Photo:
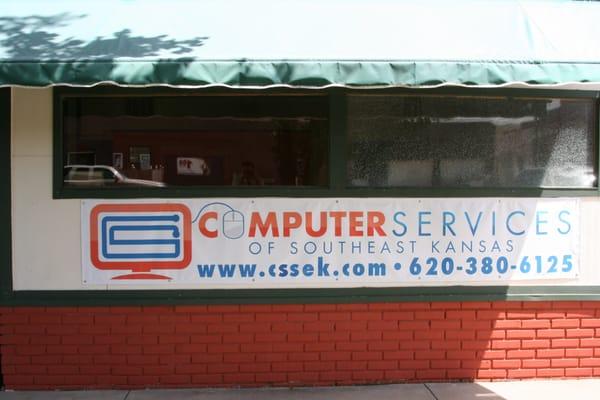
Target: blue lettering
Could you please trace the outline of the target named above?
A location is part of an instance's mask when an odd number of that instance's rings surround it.
[[[525,234],[525,230],[519,231],[521,232],[514,231],[511,227],[510,223],[513,216],[518,214],[519,215],[525,216],[525,212],[518,210],[512,212],[507,216],[506,221],[506,226],[508,231],[512,234],[518,236]]]
[[[392,230],[392,232],[395,236],[400,237],[405,235],[407,231],[407,225],[399,220],[400,216],[405,217],[406,215],[403,211],[399,211],[394,214],[393,218],[394,222],[395,222],[402,227],[401,231]]]
[[[418,230],[419,236],[431,236],[431,233],[423,231],[423,226],[426,225],[430,225],[432,221],[428,220],[425,220],[423,217],[427,215],[431,215],[431,212],[427,211],[422,211],[418,213],[418,226],[419,224]]]

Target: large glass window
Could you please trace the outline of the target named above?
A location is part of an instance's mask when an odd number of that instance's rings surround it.
[[[250,95],[116,96],[66,96],[62,98],[63,160],[63,186],[72,188],[163,187],[198,186],[328,186],[328,100],[326,96],[280,95]]]
[[[595,101],[587,99],[490,97],[369,95],[349,95],[347,99],[348,154],[347,173],[349,185],[355,187],[482,187],[499,188],[519,187],[530,188],[549,187],[590,188],[597,186],[596,156]]]
[[[570,95],[558,96],[539,91],[533,96],[517,90],[443,92],[439,91],[382,91],[250,92],[226,90],[212,92],[171,90],[154,91],[102,88],[97,89],[56,89],[60,131],[57,137],[61,156],[55,163],[56,195],[71,197],[102,196],[126,197],[130,191],[118,189],[133,188],[136,195],[152,197],[152,191],[171,196],[283,195],[340,196],[393,196],[448,193],[468,196],[474,194],[499,193],[531,195],[534,189],[598,189],[598,106],[596,98]]]

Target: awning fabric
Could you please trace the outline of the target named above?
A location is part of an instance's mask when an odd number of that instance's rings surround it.
[[[446,85],[493,86],[512,84],[550,85],[573,83],[600,82],[600,2],[534,0],[251,0],[110,0],[94,1],[52,0],[0,1],[0,85],[46,86],[53,85],[85,86],[108,82],[128,86],[164,85],[189,87],[224,86],[253,88],[284,86],[317,88],[331,86],[366,87],[418,87]]]

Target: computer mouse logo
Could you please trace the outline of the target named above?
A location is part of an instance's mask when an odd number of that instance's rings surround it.
[[[245,222],[244,215],[227,204],[220,202],[213,202],[205,205],[199,210],[193,222],[194,224],[197,220],[199,229],[202,235],[209,238],[217,238],[220,234],[229,239],[237,239],[243,236],[245,229]]]
[[[96,268],[103,270],[131,270],[131,274],[116,276],[111,279],[172,279],[168,276],[152,273],[151,270],[173,270],[186,268],[191,263],[191,214],[188,207],[182,204],[100,204],[93,208],[90,215],[90,255],[92,263]]]

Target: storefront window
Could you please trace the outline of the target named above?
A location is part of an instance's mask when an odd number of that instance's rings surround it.
[[[348,184],[353,187],[418,187],[425,188],[446,187],[541,188],[545,187],[588,188],[597,187],[595,117],[594,100],[587,99],[488,97],[368,95],[349,95],[347,99],[347,160],[347,172]]]
[[[224,187],[229,186],[328,186],[328,101],[326,96],[253,95],[159,96],[142,96],[62,97],[63,167],[63,185],[67,188],[171,187],[212,186]]]

